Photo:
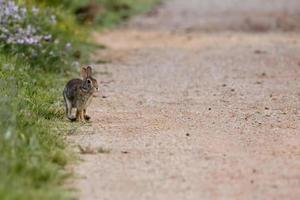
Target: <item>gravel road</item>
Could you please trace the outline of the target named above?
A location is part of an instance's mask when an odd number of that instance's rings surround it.
[[[300,0],[169,0],[144,16],[137,17],[123,27],[114,30],[94,34],[95,41],[109,47],[94,54],[96,77],[100,83],[100,90],[89,109],[92,120],[90,124],[81,126],[67,138],[73,146],[82,146],[86,154],[78,153],[83,160],[72,167],[78,177],[71,183],[78,191],[78,198],[84,200],[159,200],[240,199],[300,199],[300,37],[299,33],[300,21]]]

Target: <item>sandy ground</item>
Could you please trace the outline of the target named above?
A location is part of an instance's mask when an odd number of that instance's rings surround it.
[[[125,27],[105,33],[95,33],[95,42],[107,45],[108,49],[97,52],[94,56],[96,62],[109,61],[109,63],[95,65],[96,74],[101,90],[89,108],[89,113],[92,117],[92,123],[84,125],[68,136],[68,140],[75,146],[79,145],[87,150],[86,154],[79,154],[83,161],[72,167],[78,176],[72,184],[78,191],[78,198],[84,200],[130,200],[235,199],[300,199],[300,37],[295,20],[300,12],[300,2],[296,0],[225,0],[221,1],[213,0],[171,0],[144,16],[134,19]],[[285,20],[276,24],[277,20]]]

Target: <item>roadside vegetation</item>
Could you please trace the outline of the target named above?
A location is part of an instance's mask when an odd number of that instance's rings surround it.
[[[162,0],[51,0],[35,0],[45,6],[53,6],[61,8],[66,9],[75,15],[78,21],[85,24],[92,25],[97,25],[98,28],[111,27],[116,25],[123,21],[128,19],[132,16],[146,11],[150,9],[154,5],[160,2]]]
[[[0,103],[0,199],[44,199],[68,199],[72,197],[67,190],[63,188],[63,183],[68,174],[64,169],[70,157],[63,140],[64,133],[57,131],[68,124],[64,118],[64,110],[61,95],[65,82],[78,70],[81,63],[87,62],[89,53],[93,47],[86,39],[93,24],[99,27],[110,27],[139,12],[146,11],[157,0],[104,0],[95,2],[99,9],[89,17],[90,12],[80,11],[90,6],[93,1],[79,0],[27,0],[22,1],[6,0],[0,0]]]

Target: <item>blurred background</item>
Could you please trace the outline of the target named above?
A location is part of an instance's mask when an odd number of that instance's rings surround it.
[[[235,31],[263,32],[274,31],[290,31],[299,30],[300,26],[300,2],[297,0],[218,0],[194,0],[182,1],[178,0],[172,1],[162,1],[168,5],[163,10],[157,9],[152,10],[148,15],[158,15],[160,19],[148,17],[147,21],[143,18],[134,20],[136,24],[150,29],[154,27],[159,27],[162,29],[182,30],[191,31],[222,31],[226,30]]]

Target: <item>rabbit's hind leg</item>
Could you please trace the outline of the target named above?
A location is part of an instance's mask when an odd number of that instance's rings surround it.
[[[62,95],[64,96],[65,105],[66,109],[66,115],[69,120],[74,121],[76,120],[76,118],[72,116],[72,104],[70,100],[64,95],[66,94]]]

